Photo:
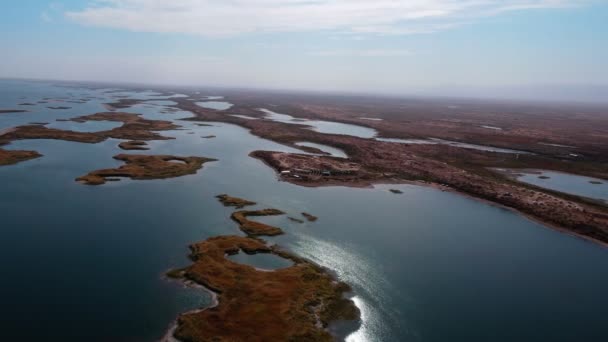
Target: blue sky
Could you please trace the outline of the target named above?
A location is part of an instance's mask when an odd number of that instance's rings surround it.
[[[19,2],[5,1],[0,4],[0,38],[5,50],[0,65],[0,77],[15,77],[111,81],[288,89],[307,89],[402,94],[493,95],[508,94],[578,94],[582,96],[608,85],[608,1],[578,0],[402,0],[231,0],[152,0],[48,1],[24,0]]]

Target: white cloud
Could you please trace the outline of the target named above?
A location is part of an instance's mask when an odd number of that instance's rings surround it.
[[[324,31],[342,32],[358,34],[404,34],[429,33],[450,28],[462,21],[509,11],[549,8],[559,8],[584,4],[590,0],[229,0],[97,0],[81,10],[65,12],[67,17],[85,25],[118,28],[141,32],[183,33],[214,37],[218,37],[260,32],[291,32]]]

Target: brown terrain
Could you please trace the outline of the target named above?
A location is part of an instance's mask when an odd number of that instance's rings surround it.
[[[88,143],[99,143],[109,138],[138,140],[120,143],[120,147],[124,149],[135,149],[144,150],[145,140],[166,140],[171,138],[160,135],[155,131],[170,130],[180,127],[168,121],[142,119],[138,114],[114,112],[103,112],[90,115],[82,116],[70,119],[75,122],[98,121],[110,121],[123,122],[122,126],[107,131],[91,132],[80,132],[47,128],[42,123],[38,123],[7,129],[0,132],[0,146],[6,145],[15,140],[40,139],[52,139]],[[37,151],[15,151],[0,149],[0,166],[12,164],[41,156]]]
[[[143,119],[138,114],[114,112],[103,112],[90,115],[82,116],[70,120],[75,122],[98,121],[108,121],[123,122],[122,126],[107,131],[91,132],[82,132],[54,129],[38,125],[30,125],[20,126],[15,128],[9,132],[2,135],[0,139],[6,141],[32,139],[53,139],[86,143],[96,143],[101,142],[109,138],[136,140],[161,140],[172,139],[162,136],[154,131],[171,130],[179,127],[169,121],[151,120]]]
[[[359,313],[352,301],[344,298],[344,293],[350,291],[348,285],[336,281],[323,269],[309,262],[279,250],[275,247],[269,247],[261,240],[247,237],[233,236],[218,236],[190,246],[192,265],[182,270],[181,274],[184,278],[202,285],[218,294],[218,306],[180,315],[174,336],[180,340],[192,342],[207,341],[332,341],[333,337],[324,329],[333,321],[342,319],[353,320],[358,319]],[[292,260],[295,264],[289,267],[272,271],[262,271],[250,266],[236,263],[226,258],[225,254],[235,254],[241,251],[248,254],[263,253],[272,253]]]
[[[221,203],[225,206],[229,207],[230,206],[237,207],[235,208],[240,209],[246,206],[256,205],[258,203],[244,199],[236,197],[233,197],[226,194],[221,194],[216,196]]]
[[[496,168],[511,168],[544,169],[608,179],[608,117],[604,108],[575,106],[462,100],[381,99],[311,95],[262,94],[236,92],[226,95],[225,100],[235,105],[225,112],[202,108],[195,104],[197,98],[175,98],[178,109],[190,111],[196,116],[188,120],[228,122],[248,128],[252,134],[303,150],[296,142],[307,141],[339,148],[347,153],[348,159],[300,154],[289,154],[270,151],[255,151],[250,155],[262,160],[279,172],[283,180],[303,186],[339,185],[348,186],[367,186],[378,183],[403,183],[415,181],[451,190],[514,209],[532,218],[572,233],[604,243],[608,242],[608,208],[602,202],[541,188],[518,182],[491,169]],[[303,126],[266,120],[259,108],[267,108],[299,118],[328,120],[365,126],[376,129],[380,137],[393,138],[435,138],[525,151],[529,153],[501,153],[462,148],[445,144],[401,144],[343,135],[318,133]],[[226,114],[245,115],[259,119],[249,120]]]
[[[351,290],[347,284],[337,281],[324,269],[306,260],[269,244],[254,236],[275,234],[273,230],[247,230],[242,228],[249,237],[233,236],[213,237],[190,246],[192,265],[182,269],[171,271],[167,274],[174,278],[182,278],[204,286],[218,296],[217,304],[212,307],[183,314],[178,318],[177,327],[171,334],[181,341],[195,342],[218,341],[333,341],[333,337],[326,329],[331,322],[338,320],[357,320],[360,314],[353,302],[343,296]],[[226,256],[241,252],[248,254],[270,253],[294,262],[290,267],[269,271],[231,261]],[[253,212],[238,212],[248,224],[252,223],[245,216],[275,215],[283,213],[275,209]],[[220,194],[217,198],[224,204],[253,202]]]
[[[145,141],[134,140],[132,141],[127,141],[119,143],[119,147],[124,150],[149,150]]]
[[[24,161],[37,158],[42,156],[41,154],[35,151],[15,150],[8,150],[0,149],[0,166],[5,165],[9,165],[18,163]]]
[[[238,223],[241,230],[250,236],[271,236],[280,235],[284,233],[282,229],[259,222],[249,220],[248,217],[253,216],[275,216],[285,214],[281,211],[276,209],[262,209],[264,210],[248,211],[240,211],[234,212],[231,216],[232,219]]]
[[[311,214],[304,212],[303,211],[302,216],[305,218],[310,222],[314,222],[318,220],[318,217],[315,216]]]
[[[118,168],[97,170],[91,172],[84,176],[79,177],[75,180],[85,184],[92,185],[99,185],[103,184],[108,180],[119,180],[119,177],[126,177],[138,180],[172,178],[190,174],[195,174],[206,162],[215,161],[214,159],[199,157],[182,157],[166,155],[137,155],[121,154],[113,157],[126,163]]]

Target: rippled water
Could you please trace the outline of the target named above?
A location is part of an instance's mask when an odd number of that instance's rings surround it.
[[[259,202],[255,208],[279,208],[288,215],[259,218],[263,222],[282,227],[287,234],[267,239],[334,270],[339,278],[352,285],[356,302],[364,317],[362,328],[346,337],[350,341],[606,341],[605,319],[608,315],[608,271],[608,249],[547,228],[511,212],[447,192],[413,185],[394,185],[363,189],[338,187],[306,188],[279,181],[273,170],[247,154],[256,149],[300,152],[295,149],[255,137],[243,128],[219,122],[206,127],[178,120],[189,115],[185,112],[161,114],[162,107],[137,106],[128,110],[152,118],[174,120],[185,129],[162,133],[177,139],[150,142],[151,150],[128,152],[206,156],[220,159],[194,175],[164,180],[137,181],[123,180],[97,187],[83,186],[73,179],[94,169],[120,166],[111,156],[122,152],[113,138],[95,145],[51,140],[19,141],[3,148],[36,149],[45,157],[1,168],[0,214],[2,218],[0,246],[1,298],[6,309],[1,315],[4,337],[19,336],[19,340],[104,341],[153,341],[162,336],[178,313],[206,305],[210,299],[206,293],[163,279],[164,271],[189,264],[187,245],[211,236],[241,233],[229,216],[233,209],[222,206],[213,196],[223,192]],[[47,86],[9,84],[14,94],[34,98],[86,90]],[[82,115],[104,110],[100,104],[91,102],[80,105],[72,113]],[[288,216],[301,218],[302,211],[319,217],[319,221],[299,223],[288,220]],[[36,113],[47,121],[70,115],[70,111]],[[10,126],[22,119],[0,116],[0,124]],[[7,92],[0,93],[1,107],[10,107]],[[404,191],[399,197],[387,191],[392,188]],[[272,267],[268,262],[260,262],[260,266]],[[200,138],[216,134],[216,139]],[[105,93],[91,92],[103,98]]]

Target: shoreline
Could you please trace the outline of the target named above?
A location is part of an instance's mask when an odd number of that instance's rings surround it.
[[[503,204],[486,199],[474,196],[465,192],[459,190],[450,186],[442,185],[438,183],[419,180],[402,180],[398,179],[373,181],[349,182],[340,182],[336,181],[322,182],[302,182],[282,180],[279,174],[275,170],[275,174],[279,180],[285,182],[298,186],[311,188],[326,187],[342,187],[360,189],[365,189],[376,188],[376,186],[389,185],[412,185],[431,188],[445,192],[449,192],[482,203],[498,208],[505,209],[516,214],[521,216],[546,228],[570,235],[595,244],[608,248],[608,243],[576,232],[558,225],[541,219],[521,211],[515,208],[507,206]],[[269,166],[266,162],[263,162]]]
[[[171,278],[165,274],[172,270],[167,270],[162,278],[163,280],[171,282],[175,282],[181,284],[183,288],[188,288],[201,289],[205,292],[209,293],[211,297],[211,302],[208,306],[201,308],[191,310],[186,312],[180,313],[180,315],[194,314],[217,307],[219,304],[218,294],[210,289],[201,284],[188,280],[179,279]],[[169,326],[165,334],[156,342],[183,342],[174,337],[174,334],[180,324],[178,322],[179,316]]]

